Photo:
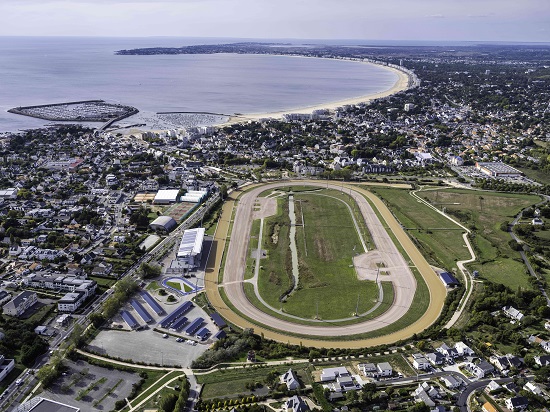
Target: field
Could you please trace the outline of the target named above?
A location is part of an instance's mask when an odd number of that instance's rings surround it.
[[[407,190],[387,188],[370,189],[389,204],[393,212],[404,227],[408,229],[408,234],[415,239],[423,254],[431,264],[449,271],[456,267],[456,261],[468,259],[470,255],[464,243],[462,236],[464,230],[437,212],[414,199]],[[420,192],[421,197],[425,192]]]
[[[469,265],[469,269],[479,271],[481,277],[497,283],[501,283],[515,290],[519,287],[527,289],[532,289],[526,269],[518,252],[511,249],[508,243],[510,239],[510,234],[500,229],[501,223],[510,223],[520,210],[540,201],[539,197],[534,195],[510,194],[451,189],[437,190],[420,192],[419,195],[433,204],[444,204],[447,212],[455,217],[474,231],[473,243],[477,258],[476,262]]]
[[[379,292],[372,282],[359,280],[352,265],[353,254],[362,252],[362,246],[348,208],[347,204],[335,197],[333,191],[323,190],[315,193],[301,192],[295,193],[295,204],[301,205],[297,208],[296,246],[298,251],[299,281],[295,292],[281,302],[280,297],[290,288],[292,276],[291,253],[289,247],[289,232],[288,201],[286,197],[277,200],[282,203],[281,214],[268,219],[264,233],[262,245],[268,252],[268,258],[262,260],[258,283],[259,293],[269,305],[286,313],[308,319],[317,317],[327,320],[341,319],[349,317],[355,313],[358,299],[359,313],[363,313],[372,308]],[[302,225],[302,213],[304,221]]]
[[[259,390],[252,392],[247,388],[247,384],[253,384],[257,382],[264,383],[265,379],[270,372],[275,371],[279,374],[283,374],[291,367],[297,373],[299,378],[306,384],[311,384],[308,370],[308,364],[297,364],[292,366],[284,365],[237,369],[222,369],[213,373],[201,375],[196,375],[197,381],[205,386],[201,394],[202,399],[208,399],[228,397],[234,397],[244,394],[258,394]]]

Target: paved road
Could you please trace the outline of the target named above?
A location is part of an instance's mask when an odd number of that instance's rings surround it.
[[[461,412],[467,412],[469,411],[467,403],[469,397],[471,393],[484,387],[492,380],[488,380],[476,381],[471,383],[461,392],[457,401],[456,405],[460,408]],[[504,378],[500,379],[493,379],[500,384],[512,382],[514,380],[511,378]]]
[[[296,338],[261,327],[243,318],[228,307],[222,299],[217,284],[219,271],[236,196],[232,195],[223,210],[222,217],[214,238],[216,244],[215,253],[211,254],[208,263],[206,289],[211,304],[225,317],[231,322],[243,328],[251,328],[269,338],[280,341],[319,347],[361,347],[385,344],[408,338],[433,324],[441,312],[446,294],[445,287],[385,205],[381,200],[368,191],[347,185],[328,183],[329,188],[338,190],[351,191],[351,196],[356,199],[370,229],[374,231],[376,241],[390,253],[391,247],[395,248],[382,224],[363,195],[367,196],[377,209],[400,244],[406,251],[412,263],[421,273],[429,288],[431,303],[427,311],[419,320],[399,331],[392,334],[370,339],[352,340],[346,339],[330,341],[315,339],[315,336],[345,336],[378,329],[394,322],[404,314],[414,297],[414,290],[409,289],[399,295],[394,306],[379,318],[354,325],[329,327],[307,326],[295,324],[275,318],[260,311],[247,300],[242,287],[248,242],[252,218],[254,199],[260,192],[269,188],[280,186],[281,182],[256,188],[241,197],[238,202],[239,206],[236,210],[234,226],[225,264],[223,282],[226,286],[224,289],[231,302],[240,311],[251,318],[282,331],[312,335],[312,338]],[[305,182],[302,181],[284,184],[307,185],[324,187],[328,185],[320,182]]]

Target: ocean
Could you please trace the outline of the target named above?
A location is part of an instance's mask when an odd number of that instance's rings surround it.
[[[48,121],[7,113],[8,109],[15,107],[97,99],[133,106],[140,110],[139,114],[123,121],[128,124],[146,123],[148,128],[177,127],[177,119],[162,118],[156,112],[179,111],[215,112],[227,114],[240,113],[250,114],[282,111],[326,103],[388,90],[397,80],[397,74],[380,67],[339,60],[302,58],[286,56],[221,54],[189,55],[120,56],[113,53],[118,50],[145,47],[179,47],[184,45],[231,43],[241,39],[157,38],[45,37],[0,37],[0,133],[44,126]]]

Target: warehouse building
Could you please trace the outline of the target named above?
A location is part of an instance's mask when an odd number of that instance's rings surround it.
[[[194,229],[186,230],[183,234],[182,238],[176,257],[177,260],[185,265],[189,268],[194,268],[200,266],[201,261],[203,244],[205,232],[205,228],[198,228]]]
[[[501,162],[476,162],[476,169],[489,176],[499,178],[517,178],[522,176],[524,174],[522,172],[512,167]]]
[[[155,196],[153,203],[158,204],[169,204],[176,203],[178,199],[179,190],[175,189],[169,189],[165,190],[159,190]]]
[[[170,232],[177,227],[177,223],[172,217],[168,216],[160,216],[152,222],[149,226],[152,229],[156,231],[163,231],[167,233]]]
[[[203,201],[206,196],[207,196],[208,192],[205,188],[201,190],[191,190],[186,193],[181,199],[182,202],[199,203]]]

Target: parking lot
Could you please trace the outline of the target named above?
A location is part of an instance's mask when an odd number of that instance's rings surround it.
[[[132,297],[140,302],[154,320],[147,326],[130,304],[126,304],[124,308],[132,314],[139,324],[147,328],[131,332],[120,316],[114,317],[112,327],[120,326],[122,330],[102,330],[90,344],[90,348],[96,352],[123,359],[130,359],[134,361],[163,365],[176,365],[184,367],[190,366],[191,362],[208,349],[211,341],[202,342],[194,336],[187,336],[183,331],[163,330],[158,324],[166,316],[158,316],[138,294]],[[178,301],[172,303],[168,303],[168,297],[159,295],[160,289],[153,289],[148,291],[155,300],[165,311],[167,315],[191,298],[172,293]],[[191,321],[201,316],[205,321],[205,325],[214,335],[218,330],[205,312],[195,305],[191,310],[184,315]],[[186,340],[192,340],[194,345],[183,342],[175,342],[178,337]],[[169,334],[168,338],[163,337],[164,333]],[[159,331],[154,331],[155,327]]]
[[[176,338],[172,336],[164,339],[162,333],[148,329],[146,330],[128,332],[124,331],[110,330],[101,331],[90,345],[90,348],[99,353],[124,359],[130,359],[134,361],[170,366],[175,365],[183,367],[189,367],[192,361],[197,358],[208,349],[209,345],[199,343],[193,346],[184,342],[176,342]]]
[[[109,411],[114,409],[115,402],[126,397],[130,394],[133,384],[137,382],[141,379],[137,373],[131,373],[119,371],[115,369],[110,370],[91,365],[83,361],[76,362],[65,360],[64,362],[68,369],[61,378],[57,380],[53,386],[40,395],[52,400],[77,407],[82,411],[101,410]]]

